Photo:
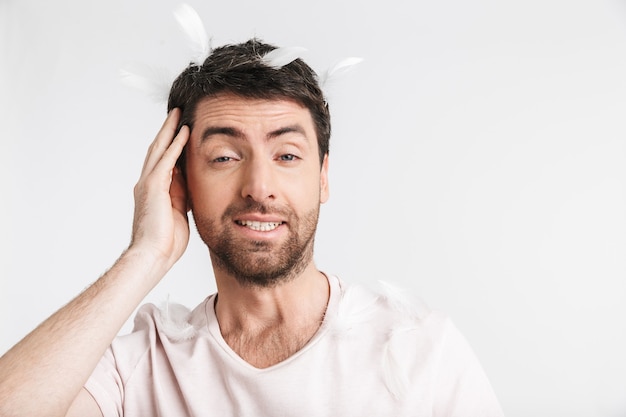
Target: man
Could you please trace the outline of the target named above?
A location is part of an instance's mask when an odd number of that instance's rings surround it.
[[[265,58],[274,47],[255,40],[215,49],[202,65],[190,65],[172,85],[168,117],[149,150],[135,192],[136,206],[131,244],[111,269],[82,294],[58,311],[0,359],[0,416],[297,416],[501,416],[501,409],[473,353],[449,320],[436,313],[421,313],[396,296],[378,296],[318,271],[313,261],[313,245],[320,204],[328,199],[328,147],[331,117],[314,73],[300,58],[281,66],[269,65]],[[116,334],[135,308],[182,255],[189,239],[187,211],[192,210],[199,234],[208,247],[218,290],[190,313],[174,306],[161,311],[150,305],[142,307],[136,317],[134,333],[116,338]]]

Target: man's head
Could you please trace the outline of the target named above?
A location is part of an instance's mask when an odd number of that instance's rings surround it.
[[[266,100],[242,98],[234,95],[223,94],[216,97],[206,98],[198,102],[196,124],[187,145],[189,150],[186,161],[188,197],[198,232],[210,251],[216,277],[221,272],[236,279],[240,284],[267,287],[286,282],[298,276],[312,265],[314,238],[321,203],[328,199],[328,160],[326,156],[320,168],[316,133],[313,121],[307,108],[292,100]]]
[[[243,44],[227,46],[214,50],[201,67],[191,66],[178,77],[172,88],[168,108],[182,108],[182,123],[192,128],[183,165],[186,172],[188,198],[199,234],[210,250],[216,276],[223,273],[236,279],[241,285],[272,286],[293,278],[312,266],[313,246],[320,206],[328,197],[327,173],[330,124],[328,109],[314,73],[303,61],[296,60],[277,69],[265,63],[261,58],[275,47],[252,40]]]
[[[261,58],[276,47],[262,42],[256,39],[252,39],[244,43],[224,46],[215,49],[200,67],[192,65],[182,72],[174,82],[170,92],[168,103],[168,111],[179,107],[182,111],[181,125],[186,125],[193,129],[197,104],[201,99],[227,93],[250,99],[290,99],[307,108],[311,114],[315,126],[318,143],[320,165],[328,152],[331,127],[328,107],[318,83],[316,74],[303,60],[297,59],[279,69],[271,67],[264,63]]]

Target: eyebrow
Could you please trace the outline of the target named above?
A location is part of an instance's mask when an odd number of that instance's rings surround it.
[[[229,127],[208,127],[202,132],[201,139],[201,143],[206,142],[212,136],[219,135],[223,135],[235,138],[242,139],[244,136],[242,132],[236,129]]]
[[[203,144],[213,136],[222,135],[234,138],[240,140],[244,140],[245,136],[243,132],[233,127],[223,127],[215,126],[206,128],[202,133],[200,143]],[[297,133],[307,139],[305,131],[303,127],[297,124],[294,124],[277,129],[268,133],[266,137],[266,140],[274,139],[288,133]]]

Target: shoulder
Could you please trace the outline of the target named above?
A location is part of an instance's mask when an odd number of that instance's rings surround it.
[[[408,394],[410,385],[408,381],[419,380],[428,374],[430,378],[439,373],[441,363],[447,360],[450,342],[457,339],[458,333],[450,317],[443,312],[431,309],[421,298],[389,282],[380,282],[375,286],[366,286],[339,281],[341,294],[334,316],[328,323],[338,345],[356,345],[360,355],[364,355],[371,362],[380,364],[383,381],[391,394],[396,398],[401,398]]]
[[[374,286],[351,284],[338,280],[340,291],[334,306],[329,312],[329,316],[326,324],[331,332],[340,339],[347,337],[358,338],[371,345],[373,349],[386,350],[393,346],[393,353],[413,357],[417,354],[435,359],[452,334],[452,339],[457,339],[458,331],[448,315],[440,311],[431,309],[422,299],[409,291],[388,282],[379,282]]]
[[[424,300],[410,291],[387,281],[378,281],[377,285],[373,286],[346,283],[338,278],[340,294],[337,304],[336,313],[338,327],[348,328],[359,323],[366,322],[372,324],[376,323],[381,327],[390,331],[402,329],[421,328],[427,328],[433,331],[443,332],[447,328],[453,326],[451,319],[448,315],[440,311],[431,309]]]
[[[150,303],[146,304],[139,308],[135,317],[133,332],[155,329],[161,335],[174,342],[188,340],[194,338],[202,327],[206,325],[206,320],[205,307],[211,297],[209,297],[192,310],[181,304],[166,302],[159,306]]]
[[[144,351],[157,342],[176,343],[192,340],[206,327],[206,319],[205,308],[211,297],[209,297],[192,310],[180,304],[167,302],[159,306],[152,303],[147,303],[139,307],[134,318],[134,326],[131,333],[119,336],[112,342],[113,351]]]

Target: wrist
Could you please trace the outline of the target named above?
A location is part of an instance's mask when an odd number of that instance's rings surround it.
[[[120,258],[121,262],[135,265],[143,271],[145,276],[159,281],[167,272],[172,266],[168,257],[161,252],[152,248],[146,246],[131,244],[125,251]]]

